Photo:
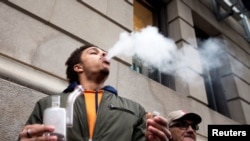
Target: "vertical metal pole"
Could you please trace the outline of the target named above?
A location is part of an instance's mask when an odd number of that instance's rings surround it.
[[[242,23],[246,33],[246,38],[249,43],[250,41],[250,28],[249,21],[246,15],[245,14],[241,14],[243,15],[242,18]]]

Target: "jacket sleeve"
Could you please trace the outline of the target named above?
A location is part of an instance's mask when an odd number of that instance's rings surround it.
[[[134,130],[133,137],[132,141],[146,141],[145,135],[146,127],[146,113],[143,107],[140,107],[140,112],[141,110],[138,120],[138,122]]]
[[[43,122],[43,111],[52,104],[49,103],[51,103],[51,99],[48,95],[47,97],[43,98],[36,103],[34,108],[31,114],[26,122],[26,125],[31,124],[42,124]]]

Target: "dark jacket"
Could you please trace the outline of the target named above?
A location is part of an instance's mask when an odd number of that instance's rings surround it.
[[[139,104],[133,101],[119,96],[113,91],[104,90],[104,93],[97,113],[97,117],[92,141],[146,141],[145,137],[144,132],[146,128],[145,117],[146,112],[144,108]],[[88,123],[87,120],[85,104],[84,95],[80,95],[75,101],[74,108],[73,127],[67,129],[67,141],[88,141],[89,139]],[[43,112],[46,108],[51,107],[51,96],[46,96],[48,97],[43,98],[37,102],[35,107],[26,124],[43,123]],[[65,107],[66,101],[69,93],[60,94],[61,98],[61,107]]]

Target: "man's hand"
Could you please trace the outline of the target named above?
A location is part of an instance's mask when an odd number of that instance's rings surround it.
[[[163,117],[158,115],[154,116],[152,113],[148,113],[147,116],[147,121],[146,119],[147,126],[146,137],[147,141],[169,141],[170,137],[171,139],[171,134],[167,127],[167,120]]]
[[[19,141],[57,141],[57,137],[55,136],[44,136],[44,133],[52,132],[56,129],[52,126],[39,124],[35,124],[31,125],[26,125],[23,129],[19,134]]]

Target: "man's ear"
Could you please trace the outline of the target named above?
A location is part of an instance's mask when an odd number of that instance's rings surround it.
[[[75,64],[73,68],[74,70],[74,71],[78,72],[82,72],[83,70],[83,66],[80,64],[76,64],[76,66]]]

